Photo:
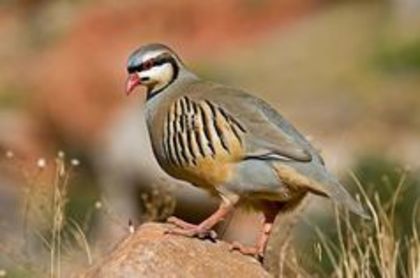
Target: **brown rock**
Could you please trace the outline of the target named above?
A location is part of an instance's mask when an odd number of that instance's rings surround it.
[[[243,255],[237,252],[229,252],[227,243],[219,241],[215,243],[207,240],[192,239],[180,236],[168,235],[163,233],[169,226],[165,224],[152,223],[148,223],[139,227],[136,232],[123,240],[108,256],[78,277],[193,277],[271,277],[254,258]]]

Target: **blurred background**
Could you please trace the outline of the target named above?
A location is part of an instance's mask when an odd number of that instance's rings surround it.
[[[329,168],[355,190],[355,176],[368,193],[377,192],[384,203],[392,197],[400,182],[404,183],[398,209],[399,232],[403,235],[417,230],[420,222],[416,205],[420,195],[420,0],[379,0],[375,1],[327,0],[228,0],[195,1],[191,0],[156,1],[66,0],[0,0],[0,276],[27,277],[47,271],[50,264],[51,240],[63,236],[64,247],[58,247],[63,260],[63,274],[76,265],[82,267],[97,259],[129,231],[129,222],[137,225],[149,219],[161,220],[173,213],[191,221],[200,221],[214,209],[217,203],[202,192],[169,178],[155,164],[144,127],[142,112],[144,95],[138,92],[129,98],[124,96],[125,65],[128,55],[140,45],[151,42],[160,42],[171,46],[191,69],[201,77],[243,88],[268,101],[301,130],[323,154]],[[226,238],[238,238],[253,242],[256,216],[248,217],[238,213],[222,230]],[[331,263],[323,262],[322,266],[314,267],[311,248],[301,260],[308,273],[332,273]],[[308,222],[303,220],[296,234],[301,244],[315,239],[308,237]],[[325,215],[331,208],[324,208],[316,200],[308,205],[312,214]]]

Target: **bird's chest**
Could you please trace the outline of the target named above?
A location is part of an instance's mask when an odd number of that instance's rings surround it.
[[[186,97],[182,97],[171,103],[167,108],[165,114],[160,117],[150,129],[159,129],[152,136],[152,141],[157,159],[164,170],[176,178],[188,181],[200,187],[211,187],[222,183],[229,179],[234,164],[243,157],[244,149],[242,137],[243,132],[218,106],[207,101],[193,101]]]

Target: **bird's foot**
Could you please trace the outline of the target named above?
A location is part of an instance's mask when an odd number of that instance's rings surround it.
[[[231,243],[229,250],[232,251],[236,250],[245,255],[253,256],[253,257],[257,258],[260,262],[263,260],[264,254],[263,249],[258,246],[246,246],[238,242],[235,242]]]
[[[207,229],[202,226],[189,223],[175,217],[172,217],[168,218],[167,222],[172,224],[176,226],[175,228],[168,229],[165,233],[170,234],[180,235],[188,237],[196,237],[202,239],[209,239],[213,241],[217,240],[217,233],[213,230],[211,230]]]
[[[185,229],[191,229],[196,227],[197,225],[189,223],[183,220],[173,216],[170,216],[166,221],[166,222],[174,225],[180,228]]]

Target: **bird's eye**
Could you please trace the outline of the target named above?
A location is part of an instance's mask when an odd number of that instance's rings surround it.
[[[148,60],[143,63],[143,68],[144,70],[148,70],[148,69],[152,68],[153,64],[153,61],[152,60]]]

